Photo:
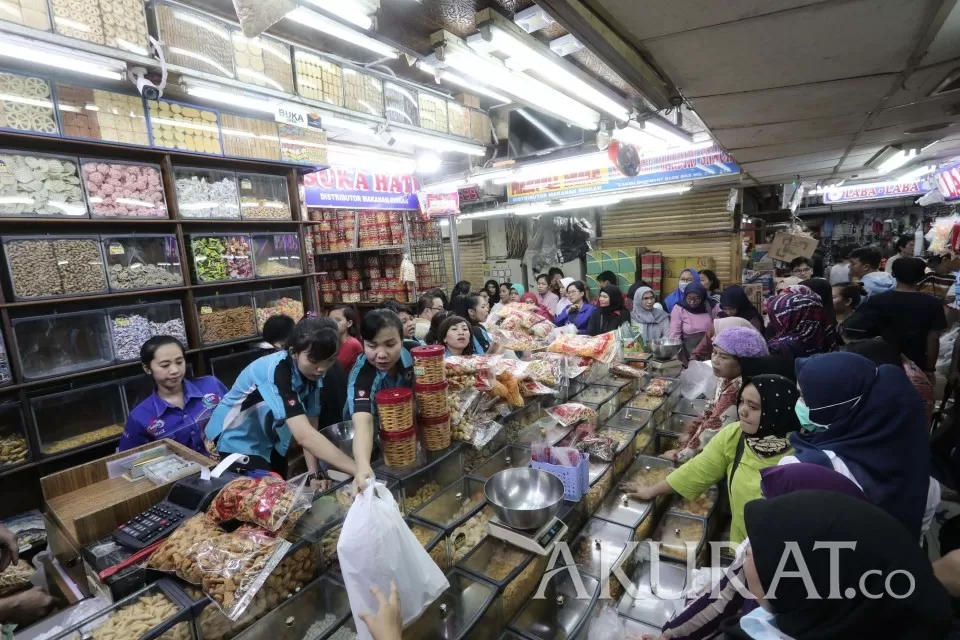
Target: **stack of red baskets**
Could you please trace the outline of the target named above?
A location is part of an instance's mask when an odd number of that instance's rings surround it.
[[[413,415],[413,394],[410,388],[397,388],[376,392],[375,399],[379,422],[380,439],[386,465],[394,467],[408,466],[416,460],[417,452],[417,429]]]
[[[448,384],[445,378],[444,356],[445,348],[441,345],[415,347],[411,352],[414,359],[415,387],[417,402],[418,421],[423,433],[424,446],[429,451],[437,451],[447,449],[451,443],[450,413],[447,401],[447,390]]]

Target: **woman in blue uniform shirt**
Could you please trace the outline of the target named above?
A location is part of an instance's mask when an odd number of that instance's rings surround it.
[[[360,332],[365,352],[358,359],[350,374],[347,391],[347,402],[344,412],[344,418],[353,421],[354,431],[353,451],[357,469],[353,490],[359,491],[365,488],[367,479],[375,478],[370,463],[372,452],[376,410],[375,394],[381,390],[402,387],[413,388],[413,362],[411,354],[403,346],[403,325],[396,313],[386,309],[377,309],[367,313],[361,322]]]
[[[235,452],[248,456],[249,462],[232,466],[235,471],[268,470],[285,476],[287,452],[292,438],[302,446],[308,470],[315,479],[322,479],[318,459],[353,476],[356,470],[353,460],[318,432],[318,417],[324,414],[321,398],[330,399],[326,374],[337,362],[339,335],[335,322],[327,318],[305,317],[299,321],[289,338],[284,350],[260,358],[246,367],[213,413],[206,427],[206,437],[215,443],[221,458]]]
[[[125,451],[161,439],[171,439],[200,453],[209,455],[204,439],[203,430],[215,407],[227,392],[226,388],[217,378],[210,376],[186,379],[185,348],[177,338],[167,335],[150,337],[142,346],[140,351],[141,363],[145,372],[152,377],[156,386],[154,392],[130,412],[119,445],[119,451]]]

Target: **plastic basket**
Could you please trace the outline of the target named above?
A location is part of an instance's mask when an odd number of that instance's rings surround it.
[[[564,486],[564,496],[565,500],[573,502],[579,501],[590,490],[589,479],[589,456],[582,453],[580,464],[575,467],[564,466],[534,461],[530,463],[532,468],[545,471],[559,478]]]

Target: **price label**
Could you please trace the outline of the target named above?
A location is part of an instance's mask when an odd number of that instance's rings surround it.
[[[125,327],[129,325],[131,321],[129,318],[115,318],[114,321],[114,325],[118,327]]]
[[[132,270],[143,268],[144,265],[141,263],[132,263],[129,268]]]
[[[241,190],[242,189],[247,190],[251,190],[252,188],[252,184],[251,180],[247,179],[242,179],[240,183]]]
[[[208,306],[205,305],[200,308],[200,313],[201,315],[214,313],[212,307]]]
[[[123,245],[119,243],[111,243],[109,247],[108,246],[108,251],[109,255],[124,255],[125,251]]]

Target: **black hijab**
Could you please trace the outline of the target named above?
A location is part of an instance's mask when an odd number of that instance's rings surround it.
[[[798,284],[806,286],[814,292],[820,299],[826,313],[832,324],[836,324],[836,314],[833,302],[832,288],[828,280],[821,278],[811,278],[802,281]]]
[[[796,376],[794,363],[791,359],[781,356],[764,356],[760,357],[749,357],[740,359],[741,369],[741,374],[743,379],[753,378],[765,374],[775,374],[796,381]]]
[[[721,307],[732,307],[736,309],[736,316],[751,321],[755,318],[760,319],[762,324],[762,316],[749,299],[744,289],[737,285],[730,285],[723,290],[720,296],[720,303]],[[721,312],[721,316],[726,316],[725,312]]]
[[[773,599],[769,599],[779,630],[795,640],[848,640],[858,638],[882,638],[914,640],[944,638],[951,626],[950,598],[934,575],[929,561],[915,537],[890,515],[868,502],[835,492],[821,491],[800,491],[774,499],[750,501],[745,507],[744,516],[757,574],[764,589],[770,589],[788,542],[797,544],[794,552],[787,555]],[[805,582],[795,572],[798,568],[797,549],[819,598],[809,598]],[[814,548],[817,543],[826,541],[855,542],[855,549]],[[832,565],[838,575],[839,598],[830,598]],[[909,596],[899,599],[889,596],[883,581],[888,580],[892,593],[902,595],[910,591],[910,579],[911,575],[915,589]],[[867,598],[860,590],[861,579],[868,593],[884,595],[877,599]],[[831,561],[831,555],[840,555],[835,565]]]
[[[610,299],[609,306],[603,307],[598,305],[601,315],[606,316],[616,311],[622,311],[624,308],[624,300],[622,292],[620,291],[618,287],[610,286],[601,287],[601,293],[606,293]]]
[[[743,434],[747,446],[761,458],[770,457],[784,453],[791,447],[787,435],[800,430],[800,425],[794,408],[800,396],[795,382],[781,375],[762,374],[749,379],[744,378],[740,396],[749,383],[756,388],[761,398],[761,416],[758,431],[754,434]]]

